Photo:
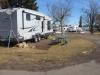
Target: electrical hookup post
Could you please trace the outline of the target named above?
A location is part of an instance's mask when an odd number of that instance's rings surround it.
[[[11,36],[15,36],[14,37],[17,41],[19,44],[19,39],[18,39],[16,34],[14,32],[12,26],[13,26],[12,21],[12,13],[14,12],[13,8],[9,8],[5,11],[7,12],[5,13],[9,15],[10,27],[9,33],[8,44],[8,49],[10,47],[11,41]]]

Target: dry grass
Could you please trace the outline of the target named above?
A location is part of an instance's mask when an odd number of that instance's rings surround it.
[[[57,45],[50,48],[49,51],[49,56],[52,56],[48,58],[59,59],[68,58],[74,56],[75,56],[83,52],[84,51],[90,51],[90,53],[92,49],[95,48],[95,45],[89,41],[85,39],[79,38],[75,39],[72,39],[71,42],[70,41],[67,45],[61,46]]]
[[[100,32],[96,32],[93,34],[100,35]]]
[[[0,47],[0,64],[5,63],[20,63],[18,64],[22,63],[26,63],[37,64],[44,63],[49,61],[62,60],[66,59],[67,61],[69,58],[70,57],[74,57],[79,54],[82,54],[83,51],[87,51],[90,52],[96,47],[94,43],[91,42],[86,39],[75,36],[74,36],[68,44],[62,46],[60,45],[55,45],[50,48],[48,49],[50,50],[40,50],[29,48],[22,49],[20,48],[14,48],[16,47],[12,48],[8,48],[10,49],[6,48]]]

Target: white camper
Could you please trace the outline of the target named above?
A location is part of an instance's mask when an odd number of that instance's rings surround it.
[[[12,8],[11,10],[10,8],[11,14],[9,14],[8,10],[10,9],[1,9],[0,12],[0,41],[4,41],[8,40],[9,37],[12,30],[13,34],[11,36],[11,40],[13,41],[17,40],[14,38],[16,38],[20,41],[22,41],[31,39],[35,39],[35,41],[41,40],[40,39],[40,37],[44,35],[46,35],[53,32],[52,23],[52,19],[50,17],[46,16],[43,14],[29,9],[21,8]]]

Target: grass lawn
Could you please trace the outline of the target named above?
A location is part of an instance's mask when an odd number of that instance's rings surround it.
[[[48,50],[43,50],[31,48],[25,48],[25,49],[13,47],[14,48],[11,48],[7,49],[9,48],[0,47],[0,64],[15,64],[13,63],[20,64],[26,64],[37,65],[44,64],[44,65],[49,62],[57,61],[61,62],[59,61],[67,61],[71,59],[69,58],[72,58],[81,54],[82,55],[86,54],[85,53],[83,53],[87,51],[86,55],[87,53],[88,55],[91,51],[92,52],[93,49],[97,47],[96,46],[93,42],[91,42],[86,39],[80,37],[76,35],[72,35],[71,37],[70,35],[70,42],[69,40],[68,44],[62,46],[60,45],[55,45],[51,46]]]

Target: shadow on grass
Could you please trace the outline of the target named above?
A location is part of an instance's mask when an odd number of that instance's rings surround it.
[[[0,41],[0,46],[3,47],[8,47],[8,41],[3,41],[5,42]],[[10,42],[10,47],[14,47],[17,43],[18,42]]]

